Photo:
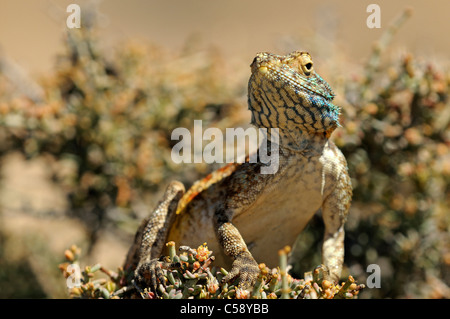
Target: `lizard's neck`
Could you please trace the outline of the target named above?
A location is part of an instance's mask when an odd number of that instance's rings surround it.
[[[291,130],[283,129],[279,130],[278,139],[278,144],[280,149],[283,154],[307,154],[308,156],[321,155],[325,146],[331,133],[331,132],[312,133],[299,130]],[[268,139],[270,142],[272,134],[271,130],[268,130]]]

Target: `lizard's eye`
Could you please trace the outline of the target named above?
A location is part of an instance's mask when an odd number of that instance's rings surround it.
[[[305,75],[309,76],[311,73],[313,69],[313,64],[310,62],[303,65],[303,71],[305,74]]]

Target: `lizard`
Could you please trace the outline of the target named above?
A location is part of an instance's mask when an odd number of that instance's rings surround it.
[[[268,53],[258,53],[251,64],[251,74],[248,84],[248,108],[251,113],[251,124],[259,128],[278,129],[279,169],[273,174],[261,174],[262,161],[238,163],[230,163],[193,184],[187,192],[182,182],[174,181],[170,183],[163,197],[153,212],[142,221],[136,233],[134,242],[128,252],[123,268],[133,273],[134,282],[139,285],[156,289],[158,281],[165,284],[161,269],[169,264],[160,258],[165,244],[169,240],[185,245],[197,245],[206,241],[211,250],[215,252],[216,262],[231,265],[231,269],[222,281],[227,282],[238,278],[240,287],[247,290],[253,285],[260,271],[256,260],[263,261],[273,268],[277,261],[277,251],[283,247],[292,244],[311,218],[320,210],[325,227],[322,248],[322,263],[328,270],[330,279],[338,282],[342,269],[344,254],[345,224],[352,197],[352,187],[345,156],[330,139],[332,133],[339,125],[340,108],[332,103],[335,95],[327,82],[315,72],[313,60],[308,52],[296,51],[284,56]]]

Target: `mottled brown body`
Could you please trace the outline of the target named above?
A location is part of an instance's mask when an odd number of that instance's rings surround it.
[[[155,282],[155,262],[149,262],[161,254],[162,242],[172,240],[181,245],[197,246],[205,242],[214,252],[218,265],[231,264],[232,270],[223,280],[227,281],[238,276],[243,287],[252,285],[259,271],[255,259],[272,267],[277,265],[278,251],[286,245],[292,245],[298,235],[316,212],[321,209],[325,227],[323,250],[323,262],[329,269],[333,279],[337,280],[341,273],[344,254],[344,225],[351,200],[352,190],[345,157],[328,138],[338,125],[339,108],[331,103],[334,96],[328,84],[315,73],[310,55],[305,52],[294,52],[284,57],[266,53],[259,53],[251,65],[252,73],[249,83],[249,108],[252,113],[252,122],[256,127],[279,128],[279,170],[274,174],[261,174],[262,163],[232,164],[198,182],[179,200],[184,191],[183,186],[176,182],[170,185],[165,198],[151,216],[144,221],[137,233],[135,243],[130,250],[125,266],[135,269],[136,280],[149,284],[149,276]],[[178,209],[179,214],[173,217]]]

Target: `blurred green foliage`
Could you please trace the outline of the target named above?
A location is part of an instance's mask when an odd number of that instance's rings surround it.
[[[44,93],[41,99],[30,98],[11,85],[10,76],[0,69],[0,160],[10,152],[19,151],[29,158],[42,156],[47,159],[55,181],[68,195],[70,206],[68,213],[83,220],[90,231],[92,245],[111,208],[122,207],[121,212],[133,216],[135,203],[156,202],[154,195],[166,187],[169,180],[177,179],[188,185],[213,169],[205,164],[175,165],[170,158],[171,147],[177,142],[170,139],[172,130],[177,127],[192,128],[194,119],[202,119],[204,125],[222,128],[248,124],[245,101],[245,86],[222,67],[226,63],[215,50],[197,52],[188,45],[177,55],[154,46],[135,42],[123,46],[108,59],[97,47],[97,40],[91,28],[67,32],[67,53],[60,57],[55,71],[47,75],[40,83]],[[356,76],[345,78],[337,93],[343,112],[340,128],[331,136],[347,158],[354,188],[353,202],[347,225],[346,258],[347,271],[362,283],[367,276],[366,267],[373,263],[380,265],[382,273],[381,289],[365,289],[360,295],[368,298],[381,297],[409,297],[432,298],[449,297],[450,271],[450,195],[450,151],[450,73],[440,65],[418,59],[409,54],[380,64],[381,48],[376,47],[366,68]],[[304,261],[296,265],[292,271],[300,273],[318,264],[322,225],[315,219],[302,235]]]
[[[436,283],[442,279],[441,285],[450,283],[449,237],[450,225],[449,202],[450,180],[449,128],[450,118],[449,73],[428,62],[417,61],[408,54],[399,61],[376,69],[370,76],[366,74],[361,80],[363,85],[349,89],[345,93],[349,101],[354,98],[355,116],[343,125],[347,127],[346,132],[337,138],[337,142],[347,158],[354,183],[354,200],[359,216],[350,216],[359,219],[349,223],[349,263],[356,262],[363,265],[377,263],[392,271],[387,273],[382,283],[382,291],[372,291],[373,296],[436,297],[449,297],[447,289],[442,288]],[[356,135],[351,131],[357,128]]]

